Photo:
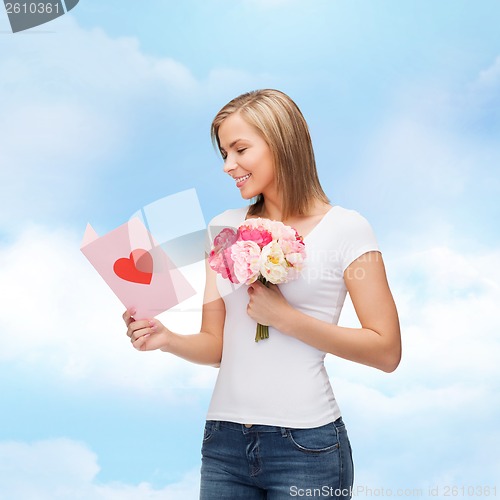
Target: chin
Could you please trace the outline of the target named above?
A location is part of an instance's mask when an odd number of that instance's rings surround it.
[[[240,194],[242,198],[246,200],[250,200],[253,198],[257,197],[260,193],[247,192],[241,191]]]

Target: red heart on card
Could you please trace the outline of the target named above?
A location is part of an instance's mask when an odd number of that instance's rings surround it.
[[[150,253],[143,249],[135,249],[130,254],[129,258],[121,258],[115,261],[113,266],[113,270],[117,276],[124,280],[137,283],[150,285],[153,273],[153,259]]]

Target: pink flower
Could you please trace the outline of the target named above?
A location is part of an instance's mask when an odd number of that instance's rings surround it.
[[[272,233],[275,239],[279,241],[284,240],[288,240],[295,239],[296,230],[291,227],[286,225],[279,221],[271,221],[272,225]]]
[[[213,250],[217,253],[221,250],[228,248],[237,241],[238,237],[237,233],[234,229],[230,228],[225,228],[214,238],[214,246]]]
[[[230,248],[221,251],[217,254],[212,250],[208,259],[211,270],[212,269],[222,276],[223,278],[228,279],[233,283],[238,283],[238,282],[234,274],[234,263],[231,258],[231,252]]]
[[[306,255],[304,243],[300,240],[285,240],[281,242],[281,246],[286,259],[289,264],[295,267],[301,265],[305,259]]]
[[[298,239],[291,239],[281,240],[280,242],[283,253],[284,253],[288,268],[287,271],[287,280],[292,280],[297,279],[304,266],[304,263],[306,256],[305,246],[300,236]]]
[[[261,228],[253,228],[244,224],[243,226],[240,226],[238,233],[239,235],[239,239],[245,241],[254,241],[261,249],[273,240],[271,232]]]
[[[239,228],[237,232],[229,228],[223,229],[214,240],[214,247],[209,256],[210,267],[227,279],[234,283],[245,283],[249,285],[258,279],[267,286],[268,282],[279,284],[298,278],[303,266],[306,255],[304,241],[294,229],[278,221],[260,218],[246,220]],[[269,337],[267,326],[258,324],[255,341]]]
[[[214,240],[214,247],[211,251],[208,260],[210,267],[224,278],[229,280],[233,283],[239,283],[234,274],[234,263],[231,257],[231,248],[237,239],[237,234],[235,230],[229,228],[225,228],[218,234]]]
[[[231,247],[231,257],[234,263],[234,273],[239,282],[243,282],[247,284],[251,284],[257,280],[259,273],[260,266],[259,266],[261,250],[258,244],[253,241],[243,241],[239,240]]]

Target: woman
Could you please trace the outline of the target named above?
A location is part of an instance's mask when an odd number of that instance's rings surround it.
[[[259,217],[281,221],[294,228],[303,236],[307,255],[306,266],[299,279],[280,285],[265,286],[260,282],[236,287],[216,274],[208,265],[201,331],[194,335],[177,335],[156,320],[135,321],[128,311],[124,315],[131,341],[137,350],[161,349],[196,363],[221,365],[208,413],[202,450],[201,499],[278,499],[310,495],[350,499],[353,476],[351,450],[345,427],[323,363],[326,352],[391,373],[399,364],[401,353],[399,322],[396,309],[387,281],[383,261],[370,225],[357,212],[330,205],[318,179],[312,146],[306,122],[297,106],[287,95],[275,90],[259,90],[239,96],[221,109],[212,123],[212,136],[224,160],[224,171],[232,177],[243,198],[256,201],[248,207],[227,211],[214,218],[208,227],[211,238],[223,227],[238,227],[245,219]],[[346,328],[336,326],[347,291],[350,295],[362,328]],[[256,323],[269,325],[269,338],[255,343]]]

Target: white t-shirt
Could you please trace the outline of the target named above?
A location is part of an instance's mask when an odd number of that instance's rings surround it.
[[[256,323],[246,312],[248,301],[247,285],[236,285],[218,275],[217,287],[225,303],[226,312],[222,360],[207,416],[207,420],[220,420],[246,424],[259,424],[298,428],[309,428],[321,426],[337,419],[340,413],[324,364],[325,353],[269,326],[269,338],[255,343]],[[307,256],[304,269],[298,279],[279,285],[280,290],[291,305],[303,313],[332,324],[337,324],[347,291],[343,277],[344,270],[356,259],[367,252],[380,250],[370,224],[358,212],[334,206],[304,239]],[[207,245],[225,227],[236,228],[244,222],[249,207],[224,211],[209,223]]]

